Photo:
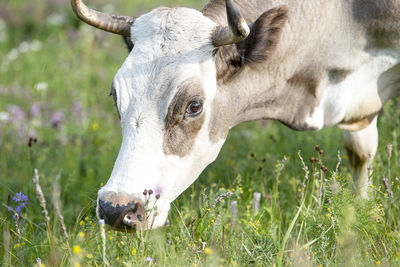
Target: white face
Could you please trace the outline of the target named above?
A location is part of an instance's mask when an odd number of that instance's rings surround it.
[[[110,178],[105,186],[98,193],[99,200],[111,202],[113,206],[125,205],[133,200],[145,202],[144,189],[154,191],[148,206],[152,208],[155,202],[158,214],[154,219],[153,228],[163,226],[167,218],[171,202],[196,180],[205,167],[213,161],[219,152],[224,140],[216,142],[210,140],[209,126],[212,106],[216,91],[216,71],[213,56],[214,47],[211,42],[211,35],[217,25],[197,11],[184,8],[169,9],[159,8],[136,19],[131,31],[131,37],[135,45],[130,54],[114,78],[113,85],[116,94],[117,106],[121,118],[122,134],[122,145]],[[202,104],[202,111],[196,115],[187,113],[188,105],[193,102]],[[156,201],[155,197],[158,193],[161,197]],[[149,221],[153,221],[152,214]]]

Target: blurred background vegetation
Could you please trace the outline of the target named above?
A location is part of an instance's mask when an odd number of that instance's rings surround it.
[[[0,204],[0,224],[3,234],[0,238],[0,258],[5,265],[32,265],[38,257],[50,265],[80,263],[84,265],[103,264],[94,207],[98,189],[106,183],[117,155],[121,140],[120,124],[112,100],[108,95],[112,79],[128,53],[120,37],[93,28],[79,21],[75,16],[67,0],[1,0],[0,5]],[[251,263],[258,266],[277,264],[284,237],[305,195],[318,200],[319,192],[313,191],[304,184],[304,168],[298,155],[299,150],[316,181],[325,179],[317,164],[311,166],[309,159],[316,156],[315,145],[321,145],[325,152],[320,158],[328,169],[326,185],[336,185],[337,189],[327,186],[325,202],[309,201],[308,209],[301,212],[293,230],[285,257],[285,265],[296,265],[301,262],[316,266],[342,266],[347,262],[361,265],[400,265],[399,189],[400,183],[399,139],[400,119],[399,103],[394,100],[388,103],[379,121],[380,131],[379,149],[374,165],[372,200],[364,201],[356,200],[348,189],[351,180],[339,130],[331,127],[318,132],[294,132],[276,122],[256,122],[243,124],[232,130],[218,158],[185,193],[176,200],[170,214],[171,227],[154,232],[153,239],[132,239],[121,233],[107,232],[108,247],[107,259],[117,265],[148,264],[147,257],[157,258],[160,265],[243,265]],[[111,1],[99,0],[86,2],[91,7],[105,12],[137,16],[158,6],[183,6],[200,8],[207,2],[192,0],[160,1]],[[50,201],[55,179],[62,186],[59,195],[71,243],[65,246],[60,227],[53,212],[54,203],[47,201],[53,223],[50,232],[45,230],[43,217],[31,178],[35,167],[39,170],[41,184],[46,197]],[[18,238],[12,214],[6,208],[15,204],[12,199],[18,191],[26,194],[29,200],[19,223],[23,239]],[[237,192],[215,209],[209,210],[216,196],[229,192]],[[238,201],[239,212],[237,226],[231,230],[231,202]],[[262,193],[260,213],[252,214],[252,198],[255,191]],[[381,180],[391,174],[393,196],[390,201]],[[58,259],[53,259],[49,236],[53,236],[59,246]],[[386,151],[387,144],[393,144],[393,156],[389,166]],[[338,150],[343,159],[337,173]],[[85,253],[73,250],[76,246],[85,248]],[[218,217],[218,227],[213,225]],[[194,229],[188,234],[191,224]],[[196,218],[196,225],[190,223]]]

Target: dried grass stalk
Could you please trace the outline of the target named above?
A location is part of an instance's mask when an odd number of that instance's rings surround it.
[[[69,238],[69,237],[66,226],[64,220],[64,218],[61,212],[60,190],[60,187],[58,182],[59,174],[56,178],[53,184],[52,197],[52,199],[55,211],[56,214],[58,219],[60,222],[65,241],[69,251],[70,251]]]

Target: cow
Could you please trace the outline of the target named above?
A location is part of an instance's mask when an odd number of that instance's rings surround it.
[[[73,9],[80,19],[97,28],[124,36],[128,41],[131,51],[112,81],[111,92],[120,118],[122,131],[122,144],[109,180],[98,192],[97,216],[116,229],[149,229],[163,226],[167,218],[171,203],[196,180],[205,167],[215,160],[227,136],[229,129],[243,122],[264,119],[277,120],[297,131],[315,130],[335,125],[343,130],[344,145],[348,153],[356,194],[367,199],[370,185],[368,170],[376,152],[378,140],[377,117],[385,103],[400,92],[400,2],[396,0],[306,0],[212,0],[200,11],[187,8],[157,8],[137,18],[102,13],[89,8],[80,0],[71,0]]]

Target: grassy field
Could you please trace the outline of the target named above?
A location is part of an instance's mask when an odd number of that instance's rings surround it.
[[[400,102],[390,100],[378,121],[380,132],[379,148],[373,167],[372,177],[373,183],[370,200],[357,200],[349,189],[351,180],[339,129],[331,128],[316,132],[294,132],[276,122],[243,124],[232,130],[216,162],[209,166],[195,183],[173,203],[169,216],[170,226],[150,232],[127,233],[115,232],[99,224],[95,214],[95,202],[98,189],[107,181],[119,149],[121,138],[120,124],[111,98],[108,94],[112,78],[128,54],[120,37],[102,32],[80,23],[73,15],[67,1],[55,0],[26,1],[22,0],[5,0],[0,3],[0,110],[0,265],[9,266],[100,266],[104,265],[119,266],[273,266],[400,266]],[[200,7],[206,1],[117,1],[109,2],[91,1],[90,6],[112,12],[137,15],[158,5],[172,6],[181,5]],[[47,222],[33,182],[34,169],[38,169],[49,218]],[[253,206],[254,192],[262,193],[259,208],[256,212]],[[66,229],[65,233],[57,212],[63,215]],[[324,151],[321,155],[314,148],[319,144]],[[389,188],[384,187],[383,177],[389,180]],[[319,162],[311,163],[310,157],[317,157]],[[387,152],[388,145],[392,145],[391,157]],[[322,164],[328,168],[327,172],[320,171]]]

